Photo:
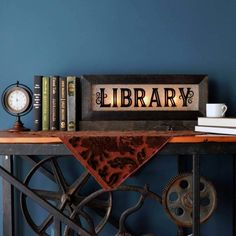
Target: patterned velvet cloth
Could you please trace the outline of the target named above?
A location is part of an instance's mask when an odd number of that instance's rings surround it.
[[[62,141],[72,153],[91,174],[104,189],[109,189],[117,187],[155,155],[169,140],[170,136],[149,135],[144,133],[133,135],[111,135],[104,134],[103,136],[99,135],[86,136],[86,135],[79,136],[75,134],[70,135],[60,136]]]

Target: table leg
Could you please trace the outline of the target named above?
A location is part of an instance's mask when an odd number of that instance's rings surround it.
[[[3,179],[2,182],[3,202],[3,235],[6,236],[13,236],[14,234],[14,190],[10,183]],[[13,174],[13,156],[9,155],[1,155],[2,160],[2,164],[3,168],[7,170],[9,173]]]
[[[233,231],[232,235],[236,235],[236,154],[234,155],[233,156],[233,213],[232,211],[233,221],[232,223],[233,227]]]
[[[25,194],[34,200],[42,207],[48,211],[51,215],[56,216],[58,220],[59,220],[70,227],[71,228],[76,232],[84,236],[94,236],[91,234],[83,229],[67,216],[62,212],[61,212],[52,205],[40,197],[36,194],[30,189],[21,182],[18,180],[7,171],[4,168],[0,167],[0,176],[1,176],[5,179],[11,184],[23,193]]]
[[[193,232],[193,236],[200,236],[200,162],[199,155],[195,154],[194,153],[192,157],[193,165],[193,226],[192,228]]]

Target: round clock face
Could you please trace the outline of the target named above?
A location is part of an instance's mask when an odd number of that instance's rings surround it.
[[[28,91],[21,87],[15,86],[13,86],[6,91],[4,95],[4,104],[7,111],[12,114],[19,114],[23,113],[29,108],[30,102],[30,96],[28,92]]]

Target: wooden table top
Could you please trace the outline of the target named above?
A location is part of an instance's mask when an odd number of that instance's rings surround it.
[[[125,136],[171,136],[169,143],[195,143],[218,142],[224,142],[222,143],[236,142],[236,135],[213,135],[201,133],[190,131],[79,131],[73,132],[49,131],[45,131],[31,132],[33,131],[25,132],[14,132],[0,131],[0,144],[18,144],[23,143],[27,144],[42,143],[46,144],[53,143],[62,143],[60,137],[65,136]]]

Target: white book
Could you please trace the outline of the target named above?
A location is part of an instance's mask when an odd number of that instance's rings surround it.
[[[204,126],[195,126],[195,131],[203,132],[208,133],[223,134],[225,134],[236,135],[236,128],[230,128],[220,127]]]
[[[198,125],[203,126],[209,126],[226,127],[232,127],[236,128],[236,118],[219,118],[203,117],[199,117],[198,120]]]

